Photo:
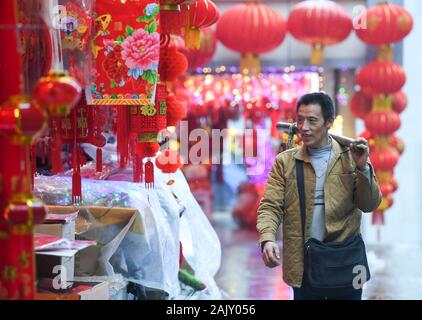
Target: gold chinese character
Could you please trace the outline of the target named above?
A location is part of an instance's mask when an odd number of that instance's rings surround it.
[[[25,269],[29,267],[29,253],[27,251],[23,251],[21,255],[18,258],[19,261],[21,265],[21,267]]]
[[[4,281],[8,282],[12,282],[15,281],[17,274],[17,272],[16,267],[5,265],[2,272],[2,277]]]

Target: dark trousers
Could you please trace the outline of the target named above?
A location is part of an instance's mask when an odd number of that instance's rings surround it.
[[[346,288],[325,289],[315,288],[311,287],[305,277],[304,277],[301,288],[293,288],[294,292],[294,300],[361,300],[362,296],[362,289]]]

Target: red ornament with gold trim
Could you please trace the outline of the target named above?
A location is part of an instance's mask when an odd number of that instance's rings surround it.
[[[79,84],[72,77],[68,76],[66,72],[60,71],[52,71],[46,76],[41,78],[35,86],[33,94],[36,101],[52,116],[64,116],[68,115],[71,109],[76,105],[80,98],[82,90]]]
[[[200,45],[200,29],[208,27],[214,24],[219,20],[220,16],[219,10],[215,4],[210,0],[198,0],[191,4],[182,6],[182,11],[187,17],[187,23],[185,26],[184,37],[185,35],[185,44],[187,48],[199,49]]]
[[[397,151],[392,147],[388,147],[388,148],[380,150],[375,150],[370,153],[370,159],[373,166],[376,171],[388,171],[394,169],[394,168],[398,162],[399,158],[399,155]]]
[[[135,149],[134,162],[135,166],[134,175],[134,181],[142,181],[144,180],[146,188],[154,188],[154,167],[150,158],[155,154],[155,149],[154,147],[158,137],[158,133],[167,127],[167,106],[166,104],[167,92],[164,84],[158,84],[156,94],[155,104],[140,106],[130,106],[130,129],[128,131],[136,135],[135,142]],[[143,158],[148,158],[147,163],[143,164]],[[147,154],[143,153],[141,150],[152,151]],[[145,175],[145,179],[143,179],[143,175]]]

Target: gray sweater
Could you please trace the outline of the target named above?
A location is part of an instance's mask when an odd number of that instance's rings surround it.
[[[323,241],[325,236],[325,211],[324,190],[324,186],[326,175],[327,169],[331,160],[334,158],[334,154],[332,150],[332,144],[330,139],[329,144],[323,147],[318,149],[314,149],[308,148],[309,156],[315,171],[316,177],[316,184],[314,196],[314,201],[313,216],[311,230],[311,237]],[[370,172],[369,168],[363,172],[370,180]]]

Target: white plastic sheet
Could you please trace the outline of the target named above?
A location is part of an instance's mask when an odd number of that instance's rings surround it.
[[[155,189],[145,190],[144,184],[128,182],[133,178],[130,170],[109,170],[108,181],[102,180],[82,179],[83,206],[121,207],[138,209],[145,230],[144,234],[131,232],[134,217],[125,224],[103,226],[93,217],[89,217],[91,225],[81,236],[93,239],[104,245],[101,250],[96,276],[123,274],[126,279],[148,287],[166,291],[170,299],[178,296],[180,292],[178,277],[179,263],[179,241],[182,242],[184,257],[195,272],[195,276],[207,285],[207,289],[200,293],[198,299],[221,299],[221,294],[213,278],[221,265],[221,246],[218,237],[204,213],[190,191],[189,186],[182,172],[178,171],[173,174],[165,174],[155,169]],[[71,178],[60,176],[38,176],[35,180],[35,192],[47,205],[71,205]],[[85,170],[92,170],[92,164],[85,167]],[[166,183],[170,180],[175,180],[171,186]]]

